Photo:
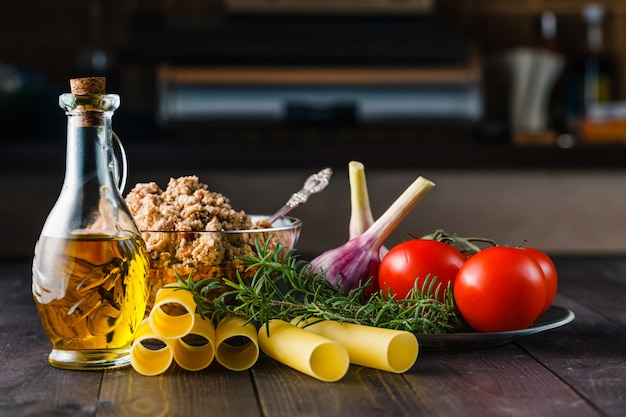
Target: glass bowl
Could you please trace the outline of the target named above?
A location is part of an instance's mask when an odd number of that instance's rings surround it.
[[[164,285],[178,282],[177,274],[185,279],[189,277],[195,282],[210,277],[220,279],[225,278],[237,280],[237,270],[245,281],[249,281],[254,274],[253,270],[246,271],[244,266],[238,258],[251,252],[256,253],[255,240],[262,245],[269,241],[269,249],[273,250],[278,243],[287,250],[295,248],[301,231],[302,223],[298,218],[286,216],[275,221],[271,228],[264,228],[243,230],[209,231],[196,232],[190,231],[140,231],[147,247],[150,260],[149,280],[151,285],[151,290],[146,314],[150,312],[157,291]],[[250,215],[254,223],[270,216]],[[218,296],[222,291],[214,291],[210,296]]]

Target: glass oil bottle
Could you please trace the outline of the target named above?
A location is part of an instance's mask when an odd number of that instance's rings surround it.
[[[65,176],[60,194],[45,223],[35,249],[32,272],[32,291],[43,327],[53,345],[48,361],[55,367],[67,369],[103,369],[129,365],[131,342],[144,316],[148,294],[148,260],[144,242],[118,188],[117,177],[120,163],[115,157],[112,127],[112,117],[120,102],[119,95],[105,93],[105,78],[71,79],[71,92],[59,96],[59,105],[67,112],[67,147]],[[125,158],[122,165],[125,177]]]

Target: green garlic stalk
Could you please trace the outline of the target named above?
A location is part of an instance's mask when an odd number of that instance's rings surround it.
[[[371,209],[366,179],[364,166],[361,162],[355,161],[351,161],[348,166],[349,170],[349,178],[351,197],[351,215],[349,225],[349,239],[362,235],[374,222],[373,215]],[[385,246],[381,246],[380,256],[381,260],[388,251]]]
[[[364,166],[361,162],[355,161],[351,161],[348,166],[349,170],[349,180],[351,196],[351,215],[349,225],[349,239],[362,235],[374,222],[374,219],[371,210],[365,174]]]

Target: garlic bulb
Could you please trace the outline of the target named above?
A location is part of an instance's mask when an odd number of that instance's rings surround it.
[[[385,241],[393,231],[428,191],[433,188],[435,184],[429,180],[421,176],[416,179],[384,213],[366,230],[360,235],[352,238],[339,247],[326,251],[311,261],[310,265],[312,271],[325,274],[326,279],[345,292],[364,284],[371,279],[373,284],[377,285],[376,278],[381,259],[380,251]]]

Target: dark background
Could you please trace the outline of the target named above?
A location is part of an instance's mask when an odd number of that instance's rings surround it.
[[[18,91],[0,91],[0,173],[2,230],[11,238],[2,240],[0,256],[30,256],[39,232],[62,183],[65,151],[65,116],[58,106],[58,95],[69,90],[69,78],[94,74],[107,76],[109,91],[120,94],[123,103],[114,118],[114,128],[126,145],[130,164],[129,188],[135,182],[157,180],[163,187],[171,176],[197,174],[214,189],[232,197],[236,206],[251,212],[269,212],[280,206],[308,175],[328,165],[337,171],[330,187],[296,213],[306,222],[301,243],[308,253],[343,243],[348,214],[347,164],[352,158],[366,163],[373,208],[377,217],[417,175],[428,175],[439,185],[425,201],[423,211],[398,229],[427,234],[440,227],[461,234],[489,236],[513,245],[524,239],[553,252],[621,252],[626,249],[625,152],[623,143],[567,147],[514,144],[507,121],[508,91],[501,68],[495,64],[504,52],[520,46],[544,47],[538,32],[538,16],[548,9],[558,14],[559,28],[556,47],[571,63],[583,52],[585,33],[581,13],[584,0],[440,0],[427,16],[301,16],[233,16],[219,0],[128,0],[54,2],[29,0],[3,3],[0,15],[0,81],[18,74],[22,83]],[[266,125],[239,123],[222,125],[162,126],[157,122],[157,70],[162,64],[201,65],[223,62],[348,62],[371,66],[389,59],[414,64],[458,62],[466,58],[468,49],[476,51],[480,63],[484,98],[483,116],[476,122],[415,123],[376,125],[353,123],[314,123]],[[619,69],[626,61],[626,2],[605,0],[609,14],[605,27],[605,42]],[[95,68],[84,60],[98,50],[106,54],[108,66]],[[562,113],[563,104],[557,87],[551,109],[555,122]],[[617,73],[617,99],[625,97],[621,70]],[[332,42],[330,34],[342,33],[342,42]],[[405,28],[410,37],[399,36]]]

